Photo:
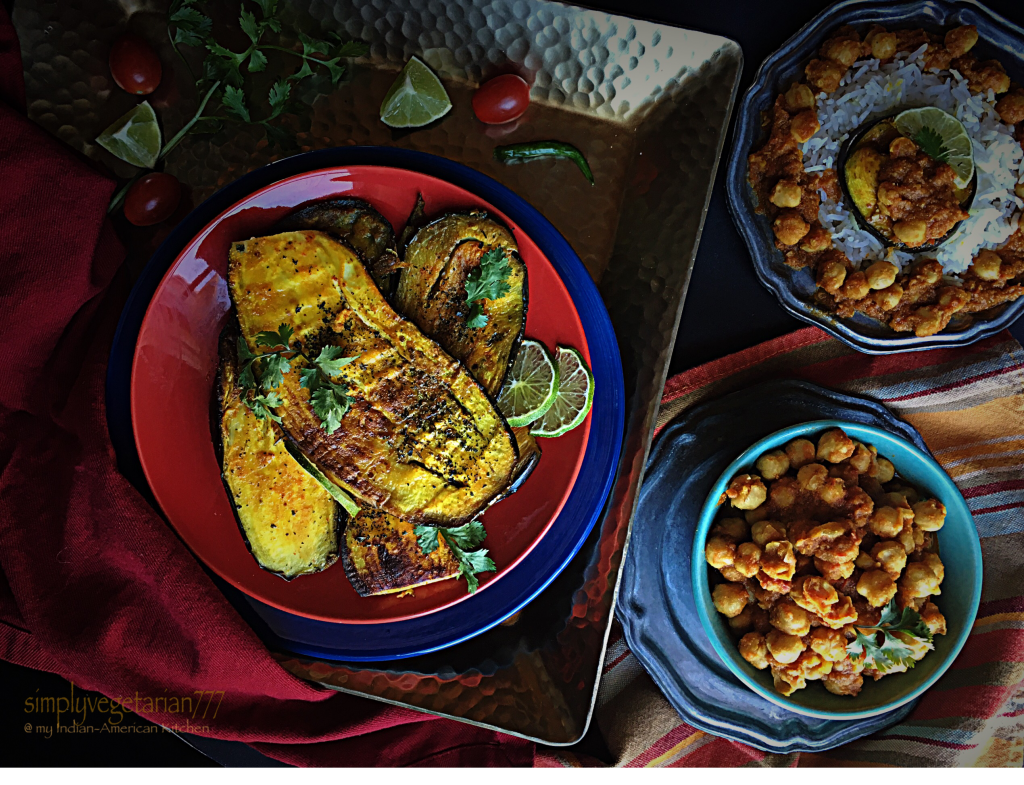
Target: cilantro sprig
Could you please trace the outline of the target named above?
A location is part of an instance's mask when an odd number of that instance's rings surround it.
[[[475,593],[479,586],[478,573],[495,571],[496,567],[493,561],[488,555],[488,549],[477,549],[486,537],[486,532],[482,523],[477,519],[458,527],[450,528],[418,525],[413,529],[419,544],[425,555],[434,552],[439,546],[440,536],[459,563],[460,571],[456,577],[462,577],[466,579],[469,593]]]
[[[913,140],[921,149],[926,154],[932,158],[943,163],[948,163],[949,151],[946,147],[942,137],[938,132],[927,126],[923,126]]]
[[[502,248],[492,248],[482,255],[480,265],[468,274],[465,286],[466,292],[466,303],[470,306],[467,318],[467,327],[472,328],[480,328],[487,324],[488,318],[482,309],[482,301],[487,299],[496,300],[508,293],[511,288],[507,281],[511,271],[511,266]]]
[[[869,626],[855,625],[856,638],[847,645],[847,652],[853,660],[863,660],[865,667],[874,668],[883,674],[898,666],[914,668],[913,650],[909,645],[894,634],[898,632],[926,642],[927,648],[932,648],[933,635],[919,613],[910,606],[905,607],[900,615],[894,599],[884,608],[878,625]]]
[[[352,399],[346,386],[334,382],[332,377],[338,374],[343,367],[354,361],[358,357],[341,357],[342,348],[334,346],[324,346],[316,358],[312,359],[303,352],[299,343],[292,344],[294,330],[286,324],[281,324],[277,332],[263,331],[254,336],[256,347],[267,347],[269,351],[257,353],[252,352],[243,338],[239,337],[237,343],[239,367],[238,384],[246,393],[242,399],[257,418],[262,420],[270,419],[281,424],[281,418],[272,411],[284,403],[274,390],[283,382],[284,374],[291,373],[291,361],[297,355],[306,360],[308,365],[299,371],[300,386],[310,391],[312,409],[329,435],[333,434],[340,426],[341,419],[351,406]]]
[[[234,122],[261,127],[269,141],[284,149],[298,151],[294,138],[274,122],[283,114],[294,110],[292,86],[317,73],[326,71],[334,88],[339,85],[346,71],[345,59],[366,55],[370,48],[365,42],[345,40],[332,31],[324,39],[315,39],[298,31],[297,36],[303,52],[268,42],[269,34],[280,34],[283,29],[279,0],[250,0],[258,9],[258,16],[243,3],[237,24],[250,42],[244,50],[237,52],[222,45],[213,37],[213,21],[205,11],[204,0],[171,0],[168,19],[168,34],[172,46],[196,84],[200,102],[194,115],[162,148],[156,160],[161,160],[190,133],[217,133],[227,123]],[[253,95],[246,76],[266,71],[270,51],[277,51],[299,58],[301,65],[295,72],[274,82],[264,98]],[[147,172],[141,171],[113,197],[107,213],[117,209],[122,203],[130,187]],[[204,57],[199,74],[195,72],[181,47],[201,51]],[[265,102],[266,110],[258,110]]]

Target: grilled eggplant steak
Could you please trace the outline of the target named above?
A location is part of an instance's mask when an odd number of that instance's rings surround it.
[[[360,254],[382,293],[387,297],[393,293],[398,271],[402,264],[397,252],[395,233],[390,223],[371,205],[363,200],[355,198],[345,198],[314,203],[285,217],[276,227],[276,232],[310,229],[322,231],[344,241]]]
[[[421,227],[408,244],[395,298],[395,308],[457,359],[461,361],[492,397],[497,397],[524,334],[528,304],[528,286],[526,266],[519,257],[515,239],[509,230],[482,212],[464,214],[448,214]],[[467,328],[466,279],[478,267],[483,253],[494,248],[503,248],[512,270],[506,281],[511,290],[500,299],[483,301],[483,312],[488,316],[486,325],[479,328]]]
[[[289,324],[307,355],[328,344],[343,348],[343,356],[360,358],[342,368],[333,381],[347,386],[354,400],[339,429],[328,435],[310,404],[308,391],[300,387],[299,377],[304,361],[297,357],[277,391],[284,403],[276,410],[285,432],[329,479],[363,502],[415,524],[454,526],[471,519],[510,484],[519,457],[516,441],[489,397],[463,366],[392,309],[351,247],[319,231],[296,231],[232,244],[229,256],[229,285],[243,336],[253,350],[255,334]]]
[[[362,596],[372,596],[404,591],[451,578],[459,574],[459,564],[445,543],[443,536],[438,538],[438,547],[430,554],[424,554],[414,533],[414,525],[382,511],[364,508],[358,515],[348,521],[345,531],[345,545],[342,558],[346,574],[355,590]]]
[[[237,365],[235,345],[238,330],[229,328],[222,335],[220,343],[220,364],[217,387],[218,409],[215,437],[222,469],[222,477],[244,540],[260,566],[288,580],[325,569],[337,560],[341,527],[346,515],[327,491],[299,466],[286,449],[283,435],[273,420],[260,421],[242,401],[235,382]]]

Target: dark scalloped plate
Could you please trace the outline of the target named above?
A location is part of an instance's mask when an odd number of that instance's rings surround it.
[[[728,203],[735,225],[748,246],[759,280],[791,315],[815,325],[858,350],[872,355],[967,345],[1001,331],[1024,313],[1024,298],[992,309],[987,318],[956,322],[940,334],[924,337],[896,332],[862,314],[843,320],[814,306],[815,283],[809,270],[795,271],[785,265],[766,216],[755,214],[756,200],[747,177],[747,156],[763,141],[762,113],[769,111],[780,88],[795,79],[828,33],[843,24],[862,26],[872,23],[936,29],[958,24],[975,24],[981,37],[976,49],[982,59],[997,57],[1016,81],[1024,81],[1024,30],[975,2],[938,0],[896,4],[859,0],[847,0],[824,10],[764,61],[738,107],[733,147],[728,164],[726,183]]]
[[[818,719],[793,713],[757,695],[737,679],[716,653],[701,624],[691,589],[690,555],[701,508],[712,486],[732,460],[759,439],[793,424],[820,419],[840,419],[883,428],[929,453],[919,433],[875,400],[834,392],[803,381],[777,380],[751,387],[694,407],[667,426],[652,449],[633,524],[630,544],[626,555],[617,611],[628,645],[683,719],[693,727],[774,753],[825,751],[892,725],[909,714],[916,702],[874,717],[844,721]]]

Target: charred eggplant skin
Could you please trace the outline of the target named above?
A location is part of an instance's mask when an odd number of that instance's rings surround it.
[[[519,255],[514,236],[508,228],[483,212],[447,214],[422,226],[409,242],[395,297],[395,307],[450,354],[463,363],[491,396],[496,397],[504,382],[524,335],[529,299],[527,268]],[[503,248],[511,268],[508,278],[509,292],[496,300],[483,300],[483,311],[489,319],[482,328],[469,328],[465,286],[468,275],[478,266],[484,253],[493,248]]]
[[[261,568],[287,580],[322,571],[338,560],[341,534],[347,515],[328,493],[304,471],[287,451],[282,433],[274,422],[258,420],[240,399],[240,392],[235,383],[237,364],[235,349],[238,333],[237,324],[232,322],[223,330],[219,344],[220,363],[215,386],[212,427],[215,450],[222,471],[221,476],[237,525],[247,548]]]
[[[275,232],[309,229],[323,231],[345,242],[359,253],[381,291],[387,298],[393,294],[397,271],[402,266],[397,249],[395,233],[390,223],[369,202],[356,198],[344,198],[317,202],[306,206],[287,216],[278,223]]]
[[[228,280],[243,334],[253,350],[255,334],[288,323],[308,353],[317,342],[342,347],[342,356],[359,358],[342,368],[333,380],[348,387],[355,400],[334,433],[328,434],[310,405],[309,392],[300,386],[301,359],[297,359],[277,390],[284,403],[276,410],[285,432],[328,478],[360,501],[414,523],[452,527],[469,520],[509,486],[519,457],[516,441],[488,395],[463,366],[393,310],[381,294],[357,254],[345,244],[321,232],[306,229],[232,244]]]

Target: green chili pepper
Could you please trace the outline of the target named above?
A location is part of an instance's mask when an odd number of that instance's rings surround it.
[[[585,157],[577,148],[570,144],[554,141],[537,142],[516,144],[496,147],[494,153],[496,160],[505,163],[516,163],[541,158],[561,158],[573,161],[590,183],[594,184],[593,174]]]

